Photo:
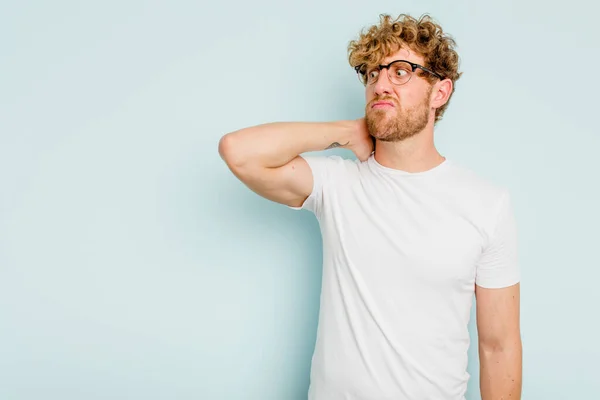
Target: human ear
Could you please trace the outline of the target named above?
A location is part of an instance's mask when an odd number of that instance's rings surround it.
[[[452,93],[453,87],[453,82],[449,79],[444,79],[436,84],[434,87],[434,94],[432,100],[432,107],[437,109],[441,107],[446,104],[449,98]]]

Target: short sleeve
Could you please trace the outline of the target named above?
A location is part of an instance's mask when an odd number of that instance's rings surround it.
[[[509,193],[505,191],[501,199],[488,242],[487,243],[478,262],[475,283],[479,286],[486,288],[500,288],[514,285],[520,281],[520,271],[517,248],[517,229],[515,217]]]
[[[300,207],[287,206],[294,210],[307,210],[313,212],[320,219],[324,204],[324,187],[328,185],[328,180],[331,175],[333,170],[339,165],[344,162],[344,159],[336,155],[326,156],[318,156],[300,155],[308,164],[311,169],[313,176],[313,187],[311,193]]]

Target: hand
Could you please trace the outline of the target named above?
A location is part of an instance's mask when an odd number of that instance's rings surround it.
[[[361,118],[354,121],[355,123],[355,130],[353,135],[350,140],[350,143],[346,147],[352,151],[360,161],[366,161],[370,157],[374,150],[374,138],[369,134],[365,118]]]

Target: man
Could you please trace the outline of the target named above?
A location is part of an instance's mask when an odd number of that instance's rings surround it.
[[[469,377],[467,371],[468,327],[472,299],[475,292],[480,364],[480,383],[482,400],[521,399],[522,352],[519,317],[520,274],[517,260],[516,229],[509,193],[441,155],[434,146],[434,125],[443,115],[460,74],[454,41],[427,15],[417,20],[405,14],[393,19],[387,15],[349,44],[349,60],[365,87],[366,99],[365,119],[324,123],[276,123],[247,128],[223,136],[218,150],[233,173],[252,190],[266,198],[293,208],[311,210],[319,220],[323,239],[323,281],[316,348],[313,356],[309,399],[318,400],[464,399]],[[358,160],[348,160],[335,156],[300,156],[304,153],[342,146],[353,151]]]

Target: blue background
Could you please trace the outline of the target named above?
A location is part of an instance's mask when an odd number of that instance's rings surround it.
[[[553,6],[543,1],[313,1],[160,2],[106,1],[4,2],[0,18],[0,400],[51,399],[262,399],[293,400],[306,398],[311,357],[315,339],[321,278],[321,245],[318,224],[310,212],[296,212],[258,197],[235,179],[218,156],[217,145],[222,134],[244,127],[272,121],[324,121],[362,117],[365,92],[346,60],[346,45],[362,28],[377,22],[379,13],[431,13],[457,41],[463,74],[445,117],[435,130],[439,152],[511,190],[518,221],[522,285],[522,329],[524,348],[524,399],[593,399],[600,393],[598,304],[600,200],[598,109],[598,7],[580,0]],[[472,313],[468,400],[479,399],[476,330]]]

